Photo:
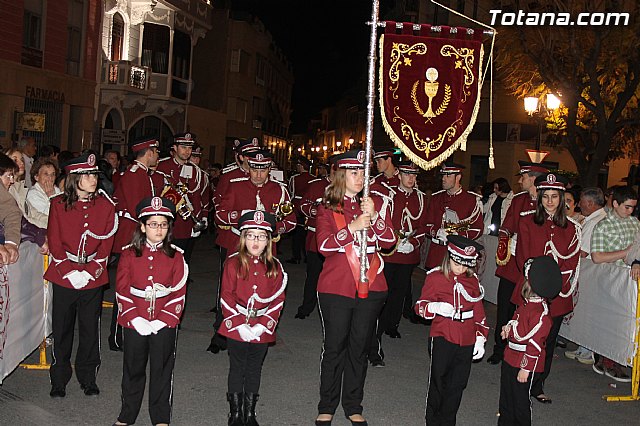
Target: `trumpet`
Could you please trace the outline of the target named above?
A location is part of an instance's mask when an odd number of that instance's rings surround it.
[[[294,209],[292,203],[289,201],[285,201],[278,204],[274,204],[273,207],[277,221],[282,221],[284,218],[292,213]]]
[[[462,221],[458,222],[445,222],[444,227],[445,231],[446,229],[447,234],[455,234],[468,231],[471,225],[469,221]]]
[[[176,206],[176,212],[185,220],[191,219],[194,222],[193,231],[198,232],[203,231],[207,226],[205,222],[197,218],[194,213],[194,208],[188,197],[188,191],[186,186],[183,182],[173,183],[167,179],[165,179],[165,187],[161,195],[171,200]]]

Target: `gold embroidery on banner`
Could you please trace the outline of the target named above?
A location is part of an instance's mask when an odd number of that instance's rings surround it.
[[[403,55],[408,55],[415,54],[424,55],[427,51],[427,46],[423,43],[418,43],[411,46],[403,43],[393,43],[390,55],[391,65],[389,71],[389,78],[392,83],[389,89],[393,94],[393,99],[398,99],[396,92],[398,90],[400,73],[399,68],[402,62],[406,66],[411,66],[411,59]]]
[[[421,108],[417,99],[417,89],[419,82],[419,80],[414,83],[412,88],[411,95],[414,107],[420,115],[427,118],[424,124],[432,123],[431,118],[435,117],[443,113],[446,109],[451,99],[451,87],[447,84],[445,84],[445,96],[440,106],[433,113],[432,106],[432,99],[437,93],[438,87],[436,86],[430,82],[425,82],[425,92],[427,92],[427,84],[429,84],[429,91],[432,94],[426,93],[429,98],[429,106],[426,112]],[[436,85],[439,83],[435,82]]]
[[[440,51],[442,56],[450,57],[454,56],[459,59],[455,61],[455,69],[460,69],[462,68],[465,74],[464,81],[465,79],[463,93],[465,95],[461,102],[464,103],[471,94],[470,86],[474,83],[475,78],[472,69],[474,61],[474,49],[466,48],[460,48],[459,50],[450,45],[443,45]]]

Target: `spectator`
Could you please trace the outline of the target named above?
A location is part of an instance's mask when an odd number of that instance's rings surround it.
[[[23,215],[24,215],[24,208],[26,196],[29,186],[25,180],[25,163],[23,160],[23,153],[18,149],[9,149],[6,153],[18,167],[17,171],[14,175],[14,184],[9,189],[9,191],[16,201]]]
[[[500,177],[494,180],[493,185],[493,193],[489,196],[488,201],[483,205],[485,231],[492,235],[497,236],[500,227],[513,198],[514,195],[508,182],[506,179]]]
[[[614,187],[610,197],[611,203],[611,209],[605,218],[596,224],[591,237],[591,257],[595,264],[610,263],[620,266],[625,266],[624,260],[631,247],[636,235],[640,230],[640,222],[637,218],[632,216],[633,211],[637,204],[637,193],[629,187]],[[599,374],[604,374],[613,379],[622,382],[631,382],[630,378],[621,365],[601,355],[598,360],[593,366],[593,370]]]
[[[24,172],[26,176],[30,176],[31,168],[34,162],[34,158],[36,154],[37,150],[37,146],[34,138],[30,137],[26,137],[21,139],[17,144],[17,148],[21,151],[23,155],[24,167]],[[27,188],[31,188],[31,180],[26,180]]]
[[[4,232],[4,241],[0,246],[0,266],[14,263],[18,260],[19,254],[18,248],[21,240],[21,222],[22,214],[13,197],[9,192],[10,187],[14,184],[14,176],[18,169],[16,163],[4,154],[0,153],[0,180],[2,184],[0,186],[0,222],[3,226]]]
[[[572,188],[572,189],[566,191],[565,194],[566,213],[567,217],[571,218],[580,224],[582,224],[585,218],[585,216],[579,212],[575,211],[577,206],[579,209],[580,192]]]
[[[57,164],[58,159],[58,155],[61,153],[60,148],[54,145],[45,145],[40,149],[38,159],[46,159],[51,160]]]
[[[26,197],[26,207],[27,219],[38,227],[46,229],[47,225],[50,205],[50,198],[62,192],[55,184],[56,177],[58,174],[58,169],[56,163],[52,160],[48,158],[39,158],[34,164],[31,174],[32,186],[29,190]]]
[[[56,179],[55,184],[61,191],[64,191],[65,179],[66,175],[64,171],[65,165],[71,160],[76,157],[73,152],[64,150],[59,153],[58,158],[58,166],[60,170],[60,173]]]
[[[579,206],[583,215],[582,228],[581,253],[581,257],[591,258],[591,238],[595,225],[607,216],[604,207],[605,202],[602,190],[598,188],[593,187],[583,189],[580,195],[579,202]],[[594,364],[593,353],[589,350],[581,346],[575,351],[566,351],[564,356],[570,359],[575,359],[584,364]]]

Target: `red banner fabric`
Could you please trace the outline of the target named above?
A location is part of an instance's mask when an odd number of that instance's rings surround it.
[[[479,71],[482,67],[483,51],[481,39],[467,37],[466,33],[457,28],[460,37],[454,38],[427,36],[416,36],[405,31],[401,34],[389,33],[381,35],[380,45],[379,86],[381,115],[385,129],[395,145],[399,147],[408,158],[425,170],[438,166],[465,142],[472,129],[479,109],[481,86]]]

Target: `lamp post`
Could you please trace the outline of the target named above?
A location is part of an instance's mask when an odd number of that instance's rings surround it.
[[[541,162],[548,155],[548,151],[541,151],[542,126],[545,122],[545,118],[551,114],[561,106],[561,99],[550,93],[546,95],[546,105],[541,105],[538,98],[533,96],[524,98],[524,108],[529,116],[536,119],[538,126],[538,132],[536,141],[535,150],[526,150],[532,162]]]

